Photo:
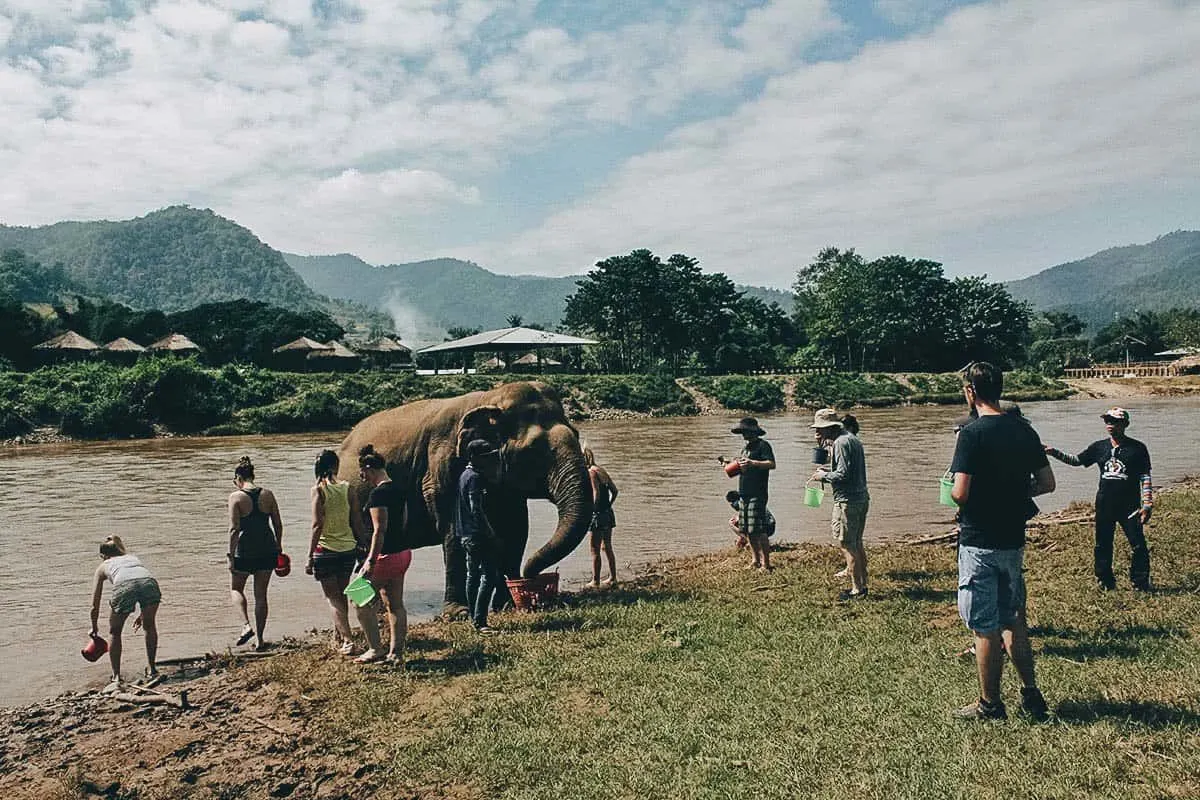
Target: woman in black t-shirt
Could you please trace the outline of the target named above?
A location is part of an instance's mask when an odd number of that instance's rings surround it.
[[[371,522],[372,532],[366,563],[362,573],[381,595],[388,611],[391,637],[388,649],[384,654],[378,626],[378,618],[374,602],[358,608],[357,615],[368,641],[368,650],[354,660],[360,663],[369,663],[382,660],[391,663],[403,663],[404,649],[407,632],[407,614],[403,601],[404,578],[412,558],[411,549],[405,546],[403,531],[405,499],[400,489],[390,480],[383,457],[369,443],[359,451],[359,475],[372,488],[364,512]]]

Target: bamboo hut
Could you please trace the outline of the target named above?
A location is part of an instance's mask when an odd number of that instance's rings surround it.
[[[53,363],[82,360],[90,357],[100,350],[99,345],[71,330],[40,344],[34,346],[35,356],[43,363]]]
[[[1189,375],[1200,374],[1200,354],[1192,354],[1179,359],[1171,363],[1171,367],[1175,370],[1175,375]]]
[[[326,343],[326,349],[309,352],[306,358],[309,367],[316,371],[355,371],[361,367],[362,360],[361,356],[342,343],[335,340]]]
[[[480,363],[478,369],[488,372],[495,372],[504,371],[508,367],[507,363],[497,356],[494,356]]]
[[[273,349],[272,354],[274,365],[277,369],[292,371],[304,371],[308,366],[308,358],[311,354],[332,350],[330,346],[304,336],[302,336],[292,341]]]
[[[377,368],[397,368],[404,369],[413,367],[412,350],[391,337],[385,336],[358,346],[358,351],[371,366]]]
[[[151,344],[147,349],[151,354],[166,354],[184,357],[202,354],[202,349],[185,335],[177,333],[172,333]]]
[[[101,356],[107,360],[116,363],[128,365],[133,363],[146,352],[146,348],[125,337],[120,337],[105,344],[100,352]]]

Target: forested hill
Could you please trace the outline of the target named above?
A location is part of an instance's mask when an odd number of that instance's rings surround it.
[[[177,206],[126,221],[64,222],[38,228],[0,226],[0,250],[17,249],[48,267],[61,263],[67,278],[92,293],[136,307],[176,311],[205,303],[247,298],[289,308],[304,308],[320,306],[320,300],[289,266],[281,254],[261,241],[251,231],[210,211]]]
[[[564,311],[566,298],[576,290],[576,284],[583,276],[553,277],[495,274],[471,262],[448,258],[375,267],[353,255],[307,256],[284,254],[288,262],[313,290],[323,295],[347,299],[378,308],[402,306],[409,311],[416,311],[437,325],[490,328],[503,327],[508,316],[516,314],[525,322],[553,326],[559,324]],[[769,302],[777,302],[790,314],[792,299],[791,293],[767,288],[738,286],[741,291]]]
[[[1030,277],[1006,284],[1014,298],[1029,301],[1038,310],[1064,310],[1076,314],[1094,330],[1113,321],[1114,314],[1200,307],[1200,231],[1178,231],[1162,236],[1147,244],[1111,248],[1084,259],[1052,267]]]

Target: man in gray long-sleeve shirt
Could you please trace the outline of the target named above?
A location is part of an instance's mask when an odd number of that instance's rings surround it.
[[[867,561],[862,539],[869,505],[864,449],[857,437],[845,429],[835,410],[826,408],[816,412],[813,425],[818,442],[823,446],[831,446],[832,454],[828,468],[819,468],[811,479],[829,483],[833,488],[834,505],[831,523],[833,534],[846,557],[846,574],[851,578],[851,589],[841,592],[838,599],[843,602],[867,597]]]

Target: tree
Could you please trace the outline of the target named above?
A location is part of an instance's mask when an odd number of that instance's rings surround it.
[[[346,331],[330,317],[321,311],[292,311],[262,302],[241,299],[227,302],[205,304],[192,309],[167,315],[166,322],[169,330],[185,334],[203,348],[207,359],[216,364],[238,361],[265,365],[270,363],[273,349],[303,335],[322,342],[342,337]]]
[[[54,310],[64,327],[76,331],[100,344],[121,337],[125,337],[144,345],[169,333],[166,317],[160,310],[136,311],[122,304],[104,299],[94,301],[76,295],[74,312],[63,306],[55,306]]]
[[[506,326],[513,328],[522,327],[523,323],[523,319],[521,315],[517,314],[511,314],[506,317]]]
[[[1146,360],[1154,354],[1167,348],[1166,333],[1163,315],[1157,312],[1138,312],[1129,316],[1118,317],[1115,321],[1097,332],[1092,344],[1092,354],[1094,359],[1101,362],[1122,362],[1127,358],[1132,361]]]
[[[447,334],[443,341],[452,341],[476,335],[482,332],[482,329],[475,327],[452,326],[447,329]]]

